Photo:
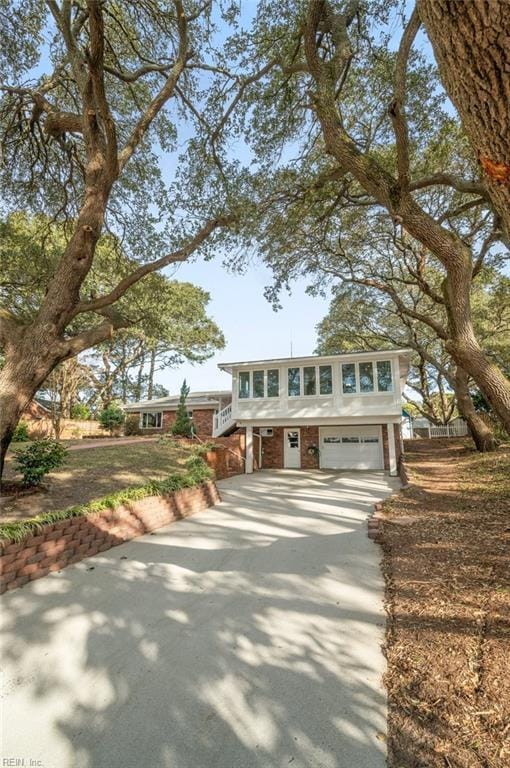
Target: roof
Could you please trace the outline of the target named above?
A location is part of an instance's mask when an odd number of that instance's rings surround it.
[[[125,404],[124,409],[128,412],[134,412],[146,409],[149,410],[162,409],[170,410],[177,408],[180,398],[180,394],[154,399]],[[186,404],[191,407],[199,406],[213,408],[217,407],[221,398],[231,397],[231,390],[209,391],[191,392],[186,399]]]
[[[219,368],[230,373],[234,367],[247,367],[273,365],[286,364],[291,363],[298,364],[302,362],[330,362],[350,358],[354,356],[367,357],[371,358],[375,355],[385,355],[411,357],[413,350],[405,348],[396,348],[392,349],[350,351],[333,355],[326,355],[322,356],[316,355],[297,357],[278,358],[249,361],[242,361],[221,363],[217,364]]]

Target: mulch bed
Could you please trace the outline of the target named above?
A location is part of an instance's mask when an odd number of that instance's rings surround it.
[[[510,766],[510,446],[483,456],[473,451],[468,440],[425,440],[409,442],[406,449],[406,462],[411,474],[411,487],[385,503],[381,534],[388,617],[386,649],[388,669],[385,681],[388,692],[389,715],[388,734],[389,763],[392,768],[502,768]]]

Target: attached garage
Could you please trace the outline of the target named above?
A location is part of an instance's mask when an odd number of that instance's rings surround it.
[[[384,464],[382,438],[380,426],[354,426],[350,427],[321,427],[319,431],[320,449],[320,467],[326,469],[357,469],[362,470],[383,469]]]

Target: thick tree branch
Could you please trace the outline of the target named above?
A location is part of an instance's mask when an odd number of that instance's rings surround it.
[[[233,222],[233,218],[224,217],[216,219],[209,220],[185,246],[152,262],[141,266],[128,276],[121,280],[115,288],[108,294],[88,302],[79,302],[74,311],[73,316],[82,313],[92,311],[96,312],[111,305],[125,294],[127,290],[138,282],[144,277],[172,263],[184,261],[208,238],[213,231],[221,227],[225,227]]]

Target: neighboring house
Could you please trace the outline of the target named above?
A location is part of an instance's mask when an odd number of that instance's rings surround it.
[[[413,418],[411,414],[404,408],[402,410],[401,429],[401,433],[402,439],[411,439],[413,436]]]
[[[51,416],[51,403],[35,397],[29,404],[23,413],[22,420],[27,422],[38,421],[45,419],[49,419]]]
[[[405,349],[394,350],[228,363],[220,364],[218,368],[232,375],[232,402],[219,411],[214,420],[213,436],[218,437],[242,428],[246,431],[246,471],[252,473],[254,466],[263,468],[384,469],[396,475],[401,442],[402,392],[408,373],[412,351]]]
[[[180,396],[174,395],[167,397],[127,404],[123,407],[127,414],[139,414],[139,426],[144,434],[158,434],[171,431],[175,419]],[[204,391],[190,393],[186,400],[189,415],[192,419],[196,432],[200,437],[211,436],[213,432],[213,421],[215,414],[225,408],[231,401],[231,391]]]

